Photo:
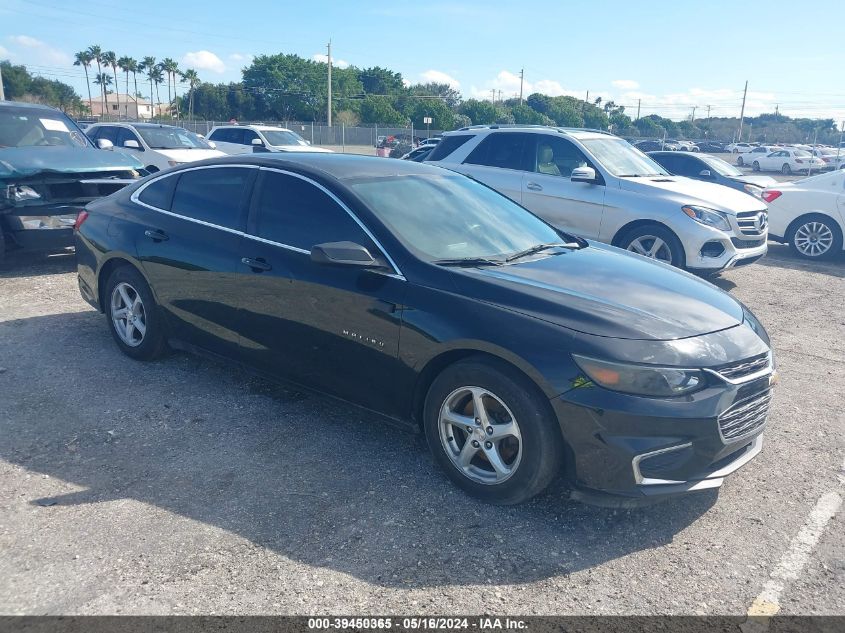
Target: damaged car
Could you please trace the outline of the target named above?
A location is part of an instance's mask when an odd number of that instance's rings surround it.
[[[89,202],[115,192],[145,174],[140,163],[133,157],[98,149],[69,117],[56,109],[42,105],[0,101],[0,260],[7,250],[18,249],[37,250],[59,250],[73,245],[73,227],[77,214]]]

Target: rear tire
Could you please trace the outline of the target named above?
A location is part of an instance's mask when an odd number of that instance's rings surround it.
[[[619,247],[646,257],[658,260],[682,269],[686,268],[686,261],[684,249],[680,241],[674,233],[666,227],[655,224],[649,224],[634,228],[623,236],[618,243]]]
[[[753,171],[757,172],[761,171],[760,165],[758,161],[755,160],[752,166]]]
[[[829,217],[821,214],[810,214],[801,217],[794,221],[787,229],[785,238],[789,243],[793,252],[800,257],[812,260],[822,260],[832,258],[842,253],[843,245],[843,237],[841,229],[835,221]]]
[[[744,160],[742,156],[738,156],[737,161],[736,161],[738,166],[744,166]]]
[[[516,370],[503,362],[485,357],[473,357],[448,366],[433,382],[426,397],[423,424],[427,442],[435,460],[448,477],[459,487],[472,496],[493,504],[516,504],[527,500],[543,491],[559,472],[563,459],[563,442],[559,426],[546,398],[533,383]]]
[[[104,310],[111,333],[121,351],[132,358],[146,361],[155,359],[163,355],[167,349],[167,345],[161,313],[155,301],[148,284],[139,271],[129,264],[115,269],[109,277],[104,294]]]
[[[792,170],[791,169],[790,165],[788,163],[784,163],[781,170],[784,175],[790,175]]]

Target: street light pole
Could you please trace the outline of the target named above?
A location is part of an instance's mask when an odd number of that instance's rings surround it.
[[[328,93],[327,125],[330,129],[332,125],[332,71],[331,48],[331,40],[329,40],[327,47],[328,77],[327,89]]]
[[[5,99],[4,90],[2,80],[2,68],[0,68],[0,101],[6,100]]]

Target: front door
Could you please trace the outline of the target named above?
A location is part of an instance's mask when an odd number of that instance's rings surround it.
[[[375,257],[382,257],[378,246],[341,203],[315,182],[282,171],[262,168],[251,208],[247,234],[242,245],[241,311],[242,315],[241,345],[250,363],[261,368],[371,408],[401,415],[408,407],[389,386],[399,369],[398,350],[402,303],[406,282],[392,270],[378,271],[314,263],[310,257],[310,249],[319,243],[349,241],[366,246]],[[385,384],[385,389],[373,388]]]
[[[568,140],[557,136],[536,134],[531,136],[537,140],[532,148],[533,164],[532,172],[526,174],[523,182],[522,205],[560,230],[594,240],[599,237],[604,207],[605,185],[579,182],[572,182],[570,178],[573,168],[587,166],[595,168],[581,150]]]

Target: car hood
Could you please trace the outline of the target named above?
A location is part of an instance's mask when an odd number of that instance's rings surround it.
[[[743,322],[743,308],[731,296],[707,282],[671,267],[612,247],[590,243],[589,247],[499,267],[453,268],[455,282],[459,293],[493,304],[529,315],[582,333],[624,339],[657,340],[674,340],[706,334],[736,326]]]
[[[182,163],[192,162],[216,157],[227,156],[224,152],[214,149],[198,149],[154,149],[154,151],[170,160]]]
[[[283,145],[281,146],[269,146],[270,151],[283,152],[300,152],[323,153],[332,153],[332,150],[306,145]]]
[[[642,194],[648,196],[658,195],[658,190],[662,192],[661,197],[667,197],[674,198],[680,206],[691,204],[703,206],[734,214],[739,212],[765,210],[765,205],[760,201],[742,192],[713,183],[705,182],[678,176],[655,176],[657,177],[620,178],[620,188],[624,190]]]
[[[740,176],[727,176],[732,180],[743,183],[755,185],[761,187],[767,187],[778,182],[777,180],[769,176],[747,175],[744,174]]]
[[[91,148],[46,146],[40,147],[0,148],[0,178],[27,177],[46,172],[59,173],[77,173],[132,170],[141,168],[142,164],[136,158],[121,153]]]

